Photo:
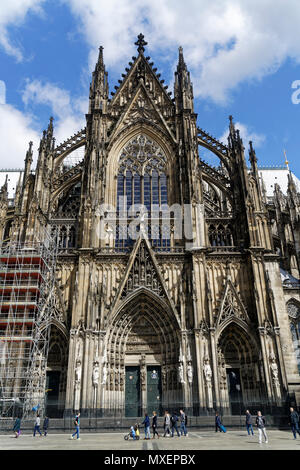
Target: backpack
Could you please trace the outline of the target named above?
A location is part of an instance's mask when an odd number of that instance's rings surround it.
[[[175,423],[179,420],[178,419],[177,415],[173,415],[171,418],[172,425],[173,424],[177,424]]]

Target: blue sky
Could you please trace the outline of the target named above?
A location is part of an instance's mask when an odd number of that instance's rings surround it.
[[[109,76],[110,91],[113,91],[132,56],[136,54],[135,37],[142,31],[148,43],[146,51],[172,91],[179,45],[183,46],[185,59],[192,76],[195,98],[195,110],[198,114],[198,125],[217,138],[226,139],[228,124],[228,116],[232,114],[247,148],[249,139],[253,140],[260,166],[284,165],[284,148],[292,170],[300,178],[299,144],[300,104],[292,103],[292,83],[300,79],[300,5],[299,1],[243,0],[216,0],[212,2],[205,0],[114,0],[108,1],[96,0],[12,0],[7,5],[0,4],[0,160],[0,168],[22,167],[29,140],[33,140],[36,150],[41,134],[52,114],[55,119],[55,131],[58,144],[84,126],[90,80],[100,45],[104,45],[104,57]],[[211,155],[203,153],[203,157],[212,164],[217,163]]]

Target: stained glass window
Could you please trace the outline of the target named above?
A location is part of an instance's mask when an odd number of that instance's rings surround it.
[[[151,217],[157,217],[152,231],[148,226],[149,238],[155,246],[171,246],[166,233],[166,228],[162,229],[162,221],[159,220],[159,211],[151,212],[151,206],[156,205],[167,204],[168,200],[166,171],[167,161],[166,157],[162,149],[153,141],[148,137],[144,135],[139,135],[133,139],[125,146],[121,152],[119,164],[119,169],[117,181],[117,203],[120,208],[120,198],[127,197],[127,211],[133,205],[141,204],[145,206],[148,212],[148,224],[151,223]],[[116,247],[127,246],[129,242],[124,239],[126,228],[120,226],[117,231]],[[118,224],[121,225],[121,220]]]

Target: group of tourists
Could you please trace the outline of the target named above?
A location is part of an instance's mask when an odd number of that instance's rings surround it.
[[[163,437],[174,437],[175,433],[176,433],[178,437],[184,436],[188,436],[187,427],[187,414],[181,409],[178,416],[175,411],[171,414],[165,410],[163,428],[164,430]],[[260,445],[262,441],[263,436],[265,443],[268,443],[268,437],[266,431],[266,422],[265,418],[259,410],[255,419],[256,427],[258,431],[258,438]],[[299,414],[295,411],[293,407],[290,406],[289,423],[295,440],[297,437],[297,432],[300,436]],[[48,433],[49,421],[49,417],[45,416],[43,422],[43,435],[42,433],[40,428],[41,422],[39,413],[37,413],[35,420],[33,432],[33,437],[35,437],[37,432],[41,437],[44,435],[46,437]],[[253,423],[253,417],[248,409],[246,410],[245,417],[245,423],[247,432],[249,436],[254,436]],[[151,439],[150,426],[150,418],[146,412],[142,423],[144,426],[145,440]],[[160,437],[158,430],[157,413],[153,410],[152,417],[152,427],[153,439]],[[71,435],[71,439],[75,438],[80,439],[80,413],[78,412],[74,419],[75,432]],[[222,422],[221,417],[218,412],[216,412],[215,419],[215,431],[225,433],[226,429]],[[21,418],[17,417],[14,424],[13,430],[16,439],[21,435]]]
[[[263,443],[262,442],[262,437],[264,437],[265,443],[268,443],[268,437],[266,431],[266,419],[259,410],[255,419],[255,423],[258,431],[258,436],[259,444]],[[289,424],[291,427],[291,429],[295,440],[297,437],[297,432],[300,436],[299,421],[299,414],[295,411],[293,407],[290,407]],[[249,410],[246,410],[245,416],[246,418],[245,425],[246,423],[246,429],[249,436],[254,436],[253,425],[253,418]],[[216,412],[215,421],[215,431],[226,432],[226,427],[221,423],[221,418],[218,412]]]
[[[268,443],[268,439],[265,427],[266,423],[265,419],[262,415],[261,411],[258,411],[255,421],[258,432],[259,443],[262,444],[262,437],[263,435],[266,443]],[[246,410],[245,416],[246,418],[245,425],[246,423],[246,428],[248,435],[254,436],[253,425],[253,418],[249,410]],[[216,412],[215,423],[215,430],[216,432],[220,431],[225,433],[227,428],[221,423],[221,418],[218,412]]]
[[[167,411],[165,411],[164,418],[164,425],[163,423],[164,432],[163,437],[169,436],[170,437],[174,437],[174,433],[176,432],[178,437],[187,436],[187,417],[184,411],[181,409],[178,416],[176,412],[174,412],[171,414]],[[146,412],[142,424],[144,424],[145,440],[151,439],[150,426],[150,418]],[[157,413],[153,410],[152,423],[153,439],[157,437],[159,438],[157,419]],[[179,430],[178,427],[179,423],[180,425]]]
[[[41,424],[40,416],[38,412],[35,419],[33,434],[33,437],[35,437],[37,432],[38,432],[41,438],[42,436],[46,437],[48,433],[49,421],[49,417],[45,416],[44,418],[43,425],[43,435],[40,428]],[[14,423],[13,431],[15,434],[15,438],[19,437],[21,433],[21,418],[17,417]]]

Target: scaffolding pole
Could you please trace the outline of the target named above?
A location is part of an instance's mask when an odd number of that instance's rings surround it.
[[[55,238],[50,237],[49,231],[45,230],[41,241],[36,240],[26,243],[13,242],[0,246],[0,417],[8,417],[20,414],[26,419],[37,409],[43,414],[45,405],[46,371],[53,306],[57,249]]]

